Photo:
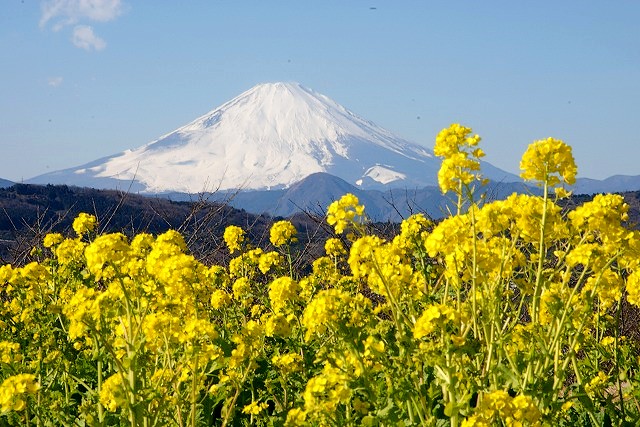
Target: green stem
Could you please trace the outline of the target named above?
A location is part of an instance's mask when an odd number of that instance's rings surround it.
[[[98,422],[102,425],[104,421],[104,409],[102,404],[100,400],[100,394],[102,387],[103,377],[102,368],[102,360],[98,355],[97,368],[98,383],[97,386],[98,398],[97,402]]]
[[[194,364],[194,369],[192,373],[192,380],[191,403],[191,426],[194,427],[196,426],[196,406],[197,384],[196,380],[197,376],[198,362],[197,354],[196,352]]]
[[[28,401],[25,407],[25,426],[28,427],[30,426],[30,417]]]
[[[622,387],[622,383],[620,369],[620,361],[619,342],[619,338],[622,314],[622,305],[620,301],[618,301],[617,305],[616,326],[615,330],[614,343],[614,356],[616,372],[618,392],[620,404],[620,408],[622,415],[621,419],[623,420],[626,418],[624,401],[625,401],[623,394]]]
[[[543,208],[540,226],[540,239],[538,251],[538,263],[536,275],[536,280],[534,289],[531,318],[533,323],[537,323],[539,319],[539,301],[541,292],[544,261],[546,256],[545,243],[544,244],[545,236],[546,220],[547,212],[548,190],[548,183],[546,179],[544,182],[543,197]]]
[[[470,210],[472,230],[472,238],[473,242],[472,253],[472,285],[471,289],[472,295],[472,310],[474,334],[475,338],[480,339],[480,334],[478,329],[477,316],[478,318],[477,305],[477,275],[478,271],[477,264],[477,235],[475,215],[475,206],[472,205]]]

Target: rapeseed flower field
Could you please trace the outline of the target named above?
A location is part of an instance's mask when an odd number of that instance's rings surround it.
[[[442,192],[452,194],[456,209],[438,224],[418,213],[402,221],[398,235],[388,240],[369,233],[365,207],[350,193],[328,206],[326,220],[336,231],[307,275],[292,269],[292,247],[298,233],[290,221],[276,221],[270,232],[270,248],[252,247],[242,227],[229,226],[222,236],[233,258],[228,266],[206,266],[191,255],[181,234],[172,230],[157,236],[142,233],[130,238],[121,233],[98,234],[96,217],[81,213],[73,223],[74,235],[48,234],[35,254],[39,261],[22,266],[0,266],[0,423],[4,425],[127,426],[283,425],[292,426],[484,426],[637,425],[640,421],[637,343],[620,334],[624,311],[640,305],[640,233],[626,227],[628,207],[620,195],[599,195],[568,213],[559,207],[557,198],[566,197],[577,172],[570,145],[553,138],[536,141],[526,151],[521,161],[522,177],[541,188],[542,196],[522,194],[491,202],[483,200],[480,138],[469,128],[454,123],[437,136],[434,153],[444,159],[438,178]]]

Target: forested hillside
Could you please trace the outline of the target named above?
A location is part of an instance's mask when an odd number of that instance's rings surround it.
[[[228,256],[223,247],[222,235],[226,226],[233,224],[244,228],[254,244],[261,245],[268,241],[269,227],[274,218],[254,215],[219,203],[211,203],[194,196],[194,200],[189,202],[175,202],[167,199],[147,197],[118,191],[48,185],[44,186],[17,184],[8,188],[0,189],[0,261],[21,263],[29,259],[29,252],[35,241],[39,243],[48,232],[55,231],[65,234],[72,233],[70,225],[79,212],[86,212],[96,215],[99,221],[100,232],[111,232],[120,231],[128,235],[143,232],[157,234],[170,229],[179,230],[185,237],[192,253],[202,260],[212,262]],[[292,220],[300,230],[302,243],[310,239],[318,232],[325,233],[320,226],[321,220],[315,220],[305,215],[300,215]]]

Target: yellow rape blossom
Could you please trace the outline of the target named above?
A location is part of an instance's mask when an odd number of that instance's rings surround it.
[[[139,256],[143,256],[147,254],[152,248],[154,241],[153,235],[146,233],[139,233],[131,240],[130,246],[132,251],[132,255]]]
[[[281,313],[278,313],[270,315],[265,316],[260,320],[264,320],[264,331],[266,336],[271,337],[278,336],[282,337],[286,337],[290,335],[292,330],[291,324],[295,318],[294,314],[290,314],[287,316]]]
[[[126,404],[126,396],[123,384],[122,383],[122,374],[118,373],[115,373],[104,381],[99,396],[100,403],[110,412],[114,412],[119,408]]]
[[[222,290],[215,290],[212,294],[210,300],[211,305],[213,308],[218,310],[224,308],[231,301],[231,297],[226,291]]]
[[[340,322],[344,322],[345,326],[357,326],[361,325],[367,311],[370,311],[371,305],[371,301],[360,294],[353,296],[347,292],[339,289],[327,289],[319,292],[306,307],[303,313],[302,324],[306,329],[305,340],[310,340],[315,334],[320,335],[325,333],[329,329],[335,329]]]
[[[244,407],[242,411],[244,414],[248,414],[257,415],[268,407],[268,403],[264,402],[256,402],[254,401]]]
[[[616,253],[624,243],[626,239],[632,235],[621,223],[628,220],[628,212],[629,206],[621,195],[611,194],[606,195],[596,195],[592,201],[584,203],[568,214],[571,224],[578,233],[588,238],[596,239],[604,245],[603,249],[610,255]]]
[[[94,231],[96,227],[97,223],[97,218],[93,215],[85,213],[80,213],[74,220],[72,226],[77,236],[81,237],[90,232]]]
[[[560,140],[552,138],[535,141],[529,146],[522,157],[520,164],[520,169],[522,170],[521,177],[526,180],[533,181],[545,182],[551,187],[555,187],[561,184],[574,185],[577,169],[571,147]]]
[[[297,299],[300,291],[300,288],[299,284],[289,277],[285,276],[275,279],[269,286],[269,298],[271,302],[272,309],[277,313],[283,310],[288,303]]]
[[[636,407],[625,404],[637,382],[632,376],[639,363],[627,341],[613,333],[619,328],[615,307],[625,299],[640,307],[640,232],[628,231],[629,207],[620,195],[601,195],[568,213],[549,198],[515,194],[504,200],[483,204],[473,202],[471,193],[483,153],[470,129],[455,123],[437,135],[435,153],[445,158],[440,173],[440,186],[465,196],[465,212],[433,223],[422,213],[403,220],[395,237],[373,235],[364,228],[364,206],[350,193],[330,205],[326,219],[337,233],[348,233],[346,239],[329,238],[323,243],[326,254],[285,276],[283,249],[266,252],[249,246],[244,229],[230,225],[222,236],[233,258],[227,265],[205,266],[189,253],[184,237],[174,229],[155,237],[144,232],[130,239],[121,233],[95,234],[96,221],[86,214],[76,218],[74,239],[53,233],[44,237],[45,259],[18,267],[0,266],[0,364],[6,377],[0,386],[0,409],[10,422],[37,421],[51,424],[48,413],[77,416],[93,425],[103,404],[103,424],[175,423],[198,424],[205,408],[218,407],[227,424],[342,425],[416,423],[432,425],[442,422],[440,407],[456,426],[536,426],[584,419],[585,391],[598,415],[609,414],[614,425],[637,417]],[[557,194],[576,177],[570,151],[556,140],[535,142],[523,159],[523,177],[545,181]],[[296,229],[289,221],[278,221],[270,228],[270,244],[278,248],[296,240]],[[105,377],[99,390],[91,368],[97,360]],[[64,397],[66,386],[84,402],[79,406]],[[22,368],[42,375],[42,391],[33,374],[11,375]],[[322,246],[312,243],[304,253],[322,253]],[[613,355],[618,355],[602,364],[598,357]],[[75,387],[81,380],[88,390]]]
[[[70,264],[76,262],[78,263],[81,262],[86,244],[78,239],[64,239],[55,249],[55,255],[59,263],[63,265]]]
[[[330,238],[325,241],[325,246],[324,244],[325,251],[328,256],[337,257],[346,254],[346,251],[340,239],[334,238]]]
[[[359,200],[355,195],[348,193],[343,196],[338,200],[330,204],[327,211],[327,224],[334,226],[336,234],[342,234],[347,227],[356,223],[357,220],[362,221],[364,214],[364,206],[359,204]]]
[[[95,276],[96,280],[100,280],[103,276],[106,273],[108,277],[112,276],[114,272],[104,272],[104,267],[118,265],[128,258],[129,246],[126,237],[121,233],[113,233],[99,236],[85,248],[85,255],[87,267],[91,273]]]
[[[602,371],[598,371],[596,375],[585,385],[585,392],[592,398],[594,398],[596,394],[601,392],[608,386],[609,380],[608,376]]]
[[[440,131],[436,137],[434,148],[434,155],[447,158],[456,153],[460,152],[461,148],[465,148],[468,149],[477,147],[477,146],[480,141],[480,137],[477,135],[471,135],[473,129],[455,123]]]
[[[464,186],[470,184],[479,177],[478,171],[480,171],[480,165],[478,161],[467,157],[466,153],[455,153],[442,161],[441,167],[438,173],[438,183],[443,194],[449,191],[458,191],[461,184]]]
[[[249,280],[245,277],[241,277],[235,281],[232,287],[233,291],[234,298],[237,300],[243,300],[248,297],[249,297],[251,292],[251,288]]]
[[[245,240],[245,231],[240,227],[234,225],[230,225],[224,230],[223,238],[228,248],[231,253],[238,251],[240,251]]]
[[[472,135],[472,129],[455,123],[440,131],[436,138],[434,149],[434,154],[439,157],[444,157],[438,175],[438,183],[443,194],[453,190],[460,197],[462,197],[462,187],[467,186],[475,180],[480,180],[480,158],[484,157],[484,152],[480,149],[477,146],[481,139],[478,135]]]
[[[290,221],[282,220],[284,221],[278,221],[273,224],[270,230],[270,241],[273,245],[277,247],[296,242],[297,240],[296,233],[297,235],[297,230]]]
[[[287,417],[285,422],[285,426],[301,426],[306,425],[306,413],[303,409],[297,408],[293,408],[287,413]]]
[[[43,246],[47,248],[50,248],[55,246],[62,242],[65,238],[59,233],[48,233],[43,240]]]
[[[520,427],[525,426],[541,426],[541,413],[531,398],[525,395],[518,395],[513,398],[505,391],[501,390],[497,390],[483,396],[482,400],[476,408],[473,415],[463,421],[461,425],[465,427],[493,426],[499,424],[501,419],[506,426]]]
[[[442,326],[446,323],[455,320],[457,316],[457,312],[454,308],[440,304],[435,304],[426,308],[423,313],[414,325],[413,334],[414,338],[420,339],[430,334],[435,331],[437,327]]]
[[[278,269],[277,268],[282,266],[284,262],[284,258],[278,252],[273,251],[264,253],[259,256],[258,267],[260,271],[264,274],[266,274],[274,268]]]
[[[0,411],[5,414],[11,411],[23,411],[26,407],[26,400],[28,395],[34,395],[40,388],[40,386],[36,380],[35,375],[31,374],[23,373],[8,377],[0,385]]]
[[[260,259],[264,252],[259,247],[248,251],[233,259],[229,262],[229,275],[236,277],[251,277],[256,274],[260,264]]]
[[[627,278],[626,287],[628,294],[627,298],[630,303],[636,305],[634,306],[640,307],[640,270],[636,270]]]
[[[7,341],[0,341],[0,362],[7,364],[15,362],[22,362],[22,354],[18,351],[20,351],[20,345],[21,344]]]
[[[287,354],[277,355],[273,356],[271,360],[274,365],[279,368],[282,373],[286,374],[298,371],[301,369],[302,356],[298,354],[294,353],[285,353]]]

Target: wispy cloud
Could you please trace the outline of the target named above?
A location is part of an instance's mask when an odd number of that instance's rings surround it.
[[[71,40],[75,46],[90,51],[99,51],[106,47],[106,41],[95,34],[93,27],[83,23],[87,21],[100,22],[107,22],[113,20],[123,13],[124,5],[122,0],[46,0],[41,3],[41,12],[40,27],[45,28],[50,26],[53,31],[57,32],[68,26],[74,25],[73,32]]]
[[[51,22],[54,31],[58,31],[66,26],[75,24],[83,20],[88,20],[100,22],[107,22],[113,20],[123,12],[123,4],[121,0],[48,0],[43,2],[41,7],[42,13],[40,21],[40,26],[45,27]]]
[[[56,77],[49,77],[47,80],[47,84],[52,87],[59,87],[63,82],[63,77],[59,76],[54,76]]]
[[[95,35],[92,27],[87,25],[78,25],[73,29],[72,41],[75,46],[84,49],[88,51],[100,51],[106,47],[106,42],[101,38]]]

